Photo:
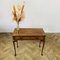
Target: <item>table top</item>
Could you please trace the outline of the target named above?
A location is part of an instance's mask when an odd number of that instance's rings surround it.
[[[45,32],[44,32],[43,28],[20,28],[18,32],[17,28],[15,28],[13,32],[12,36],[45,36]]]

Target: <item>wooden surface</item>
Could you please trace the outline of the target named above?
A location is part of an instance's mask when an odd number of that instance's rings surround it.
[[[20,41],[18,42],[19,43],[19,47],[17,48],[17,56],[16,57],[14,56],[14,49],[13,49],[13,44],[12,44],[12,34],[10,34],[9,32],[8,33],[0,33],[0,60],[60,60],[60,33],[45,33],[46,34],[46,37],[45,40],[46,40],[45,47],[44,47],[44,53],[43,53],[43,56],[40,55],[41,52],[41,48],[38,47],[39,41],[34,41],[34,40],[31,41],[31,40],[28,41],[28,40]],[[12,32],[11,33],[12,33]]]
[[[45,36],[45,33],[42,28],[20,28],[18,32],[17,29],[14,29],[13,36]]]

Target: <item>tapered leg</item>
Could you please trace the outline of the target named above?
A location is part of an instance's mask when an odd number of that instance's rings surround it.
[[[43,57],[43,51],[45,43],[45,37],[44,37],[42,49],[41,54]]]
[[[39,40],[39,48],[41,45],[41,40]]]
[[[15,55],[16,57],[16,52],[15,41],[13,41],[14,51],[15,51]]]
[[[18,47],[18,40],[17,42],[17,49]]]

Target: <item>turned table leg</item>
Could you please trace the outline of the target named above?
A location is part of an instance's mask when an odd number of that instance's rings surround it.
[[[17,43],[17,49],[18,47],[18,41],[16,41]]]
[[[41,40],[39,40],[39,48],[41,45]]]
[[[13,41],[14,51],[15,51],[15,55],[16,57],[16,52],[15,41]]]
[[[45,38],[44,36],[43,43],[42,49],[41,52],[42,57],[43,55],[43,51],[45,43]]]

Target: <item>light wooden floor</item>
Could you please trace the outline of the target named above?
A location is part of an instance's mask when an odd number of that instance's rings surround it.
[[[41,51],[41,48],[39,48],[39,41],[29,41],[31,40],[27,41],[19,41],[19,47],[17,49],[17,54],[16,58],[14,55],[14,51],[13,47],[12,38],[11,34],[7,33],[0,33],[0,60],[60,60],[60,34],[58,33],[46,33],[46,41],[44,51],[44,55],[42,56],[40,55]]]

